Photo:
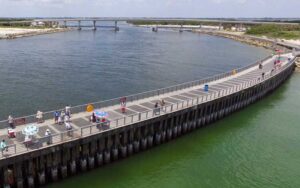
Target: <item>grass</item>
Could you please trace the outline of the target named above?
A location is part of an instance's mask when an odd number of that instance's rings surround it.
[[[299,26],[295,25],[258,25],[250,28],[246,33],[246,34],[260,36],[266,36],[271,38],[288,39],[300,39],[300,24]]]

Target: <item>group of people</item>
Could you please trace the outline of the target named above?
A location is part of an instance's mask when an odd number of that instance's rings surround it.
[[[71,108],[70,106],[66,106],[64,111],[63,109],[61,112],[57,111],[54,112],[54,120],[55,124],[59,124],[60,125],[67,122],[70,122],[71,114]]]
[[[72,128],[71,124],[70,123],[71,113],[71,109],[70,105],[69,105],[65,107],[65,110],[60,111],[62,112],[56,111],[54,113],[54,120],[55,124],[56,124],[60,125],[65,124],[66,128],[66,130],[71,130]]]

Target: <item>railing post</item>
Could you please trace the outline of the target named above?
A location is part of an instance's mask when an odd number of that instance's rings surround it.
[[[199,104],[199,97],[197,97],[197,104]]]
[[[83,128],[79,128],[81,129],[81,138],[83,135]]]
[[[171,106],[171,113],[173,110],[173,103]]]
[[[140,122],[141,120],[141,114],[140,112],[138,118]]]
[[[126,123],[126,117],[124,117],[124,126]]]

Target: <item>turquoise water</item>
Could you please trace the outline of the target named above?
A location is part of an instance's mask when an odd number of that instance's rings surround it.
[[[287,82],[274,93],[261,101],[205,128],[201,129],[165,144],[131,157],[75,177],[51,185],[48,187],[64,188],[78,187],[95,188],[93,187],[127,188],[166,187],[171,188],[176,187],[180,188],[209,187],[224,187],[228,188],[235,187],[259,188],[288,187],[295,188],[300,186],[300,135],[300,119],[299,115],[300,103],[300,73],[295,73]]]

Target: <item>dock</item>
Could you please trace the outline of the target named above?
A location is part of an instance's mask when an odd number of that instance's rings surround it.
[[[16,138],[8,138],[8,124],[6,120],[0,122],[0,138],[8,141],[8,150],[0,153],[0,182],[4,182],[0,187],[34,187],[46,184],[53,181],[109,163],[120,158],[124,158],[138,152],[175,138],[188,132],[207,125],[259,100],[280,86],[292,73],[295,67],[295,56],[291,53],[279,55],[273,55],[245,67],[204,79],[129,96],[126,96],[126,113],[122,112],[119,98],[71,107],[71,130],[66,130],[65,125],[54,124],[53,111],[44,113],[44,122],[37,124],[38,128],[35,142],[27,146],[22,130],[28,125],[36,122],[35,115],[14,119],[20,123],[15,129]],[[97,125],[89,120],[92,114],[86,111],[88,105],[92,105],[96,109],[107,112],[108,116],[103,123]],[[50,138],[44,134],[48,128],[51,132],[51,144],[47,143]],[[155,107],[156,103],[160,104],[163,99],[166,105]],[[280,60],[280,64],[274,67],[274,62]],[[258,68],[261,63],[263,68]]]

